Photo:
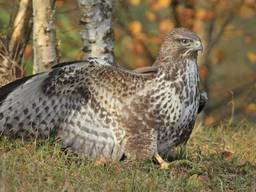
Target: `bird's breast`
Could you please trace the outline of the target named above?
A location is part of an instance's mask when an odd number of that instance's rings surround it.
[[[169,147],[175,146],[186,141],[189,137],[193,128],[196,116],[199,103],[199,98],[198,75],[196,70],[192,70],[182,75],[175,81],[172,82],[164,81],[155,86],[155,90],[159,90],[153,94],[153,98],[155,98],[155,105],[158,109],[158,127],[159,132],[158,137],[158,149],[159,153],[167,151],[171,148]]]

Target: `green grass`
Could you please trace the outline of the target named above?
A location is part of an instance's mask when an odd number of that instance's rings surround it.
[[[256,191],[256,126],[243,123],[235,126],[221,125],[217,127],[205,127],[198,125],[195,129],[192,136],[185,150],[181,148],[176,149],[173,153],[173,158],[177,160],[182,159],[187,159],[191,161],[192,165],[184,165],[178,164],[170,170],[160,170],[157,164],[150,162],[129,162],[111,163],[107,165],[97,165],[93,162],[81,158],[76,155],[61,151],[60,146],[52,142],[41,144],[37,144],[34,142],[22,144],[20,140],[13,141],[3,138],[0,140],[0,191],[89,191],[197,191],[250,191]]]

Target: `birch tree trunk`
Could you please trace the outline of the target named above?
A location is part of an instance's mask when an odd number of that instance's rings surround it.
[[[11,30],[5,42],[6,43],[2,42],[0,53],[1,53],[0,58],[0,85],[3,85],[22,76],[24,71],[20,67],[22,60],[23,54],[31,32],[32,26],[31,18],[32,14],[32,0],[19,0],[19,7],[16,13],[13,21],[10,25]]]
[[[112,12],[113,0],[78,0],[79,6],[81,11],[81,15],[80,22],[84,27],[81,33],[81,37],[83,41],[83,50],[87,57],[96,57],[107,61],[111,64],[114,64],[114,57],[113,53],[114,41],[114,37],[112,27]]]
[[[51,66],[57,63],[58,63],[57,45],[56,41],[55,24],[55,12],[54,8],[55,2],[54,0],[33,0],[33,45],[34,61],[33,68],[34,66],[33,72],[36,73],[43,71],[44,71]]]

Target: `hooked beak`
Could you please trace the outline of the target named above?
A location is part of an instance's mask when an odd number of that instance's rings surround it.
[[[202,41],[194,41],[191,47],[193,51],[203,51],[203,46],[201,42]]]

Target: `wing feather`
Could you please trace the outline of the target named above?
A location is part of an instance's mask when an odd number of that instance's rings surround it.
[[[146,81],[153,77],[147,74],[146,75],[128,71],[117,67],[113,67],[109,65],[102,65],[102,61],[98,62],[94,59],[86,62],[76,62],[65,65],[60,65],[47,72],[22,79],[1,88],[0,100],[0,132],[8,136],[37,137],[48,137],[55,132],[63,139],[64,147],[69,147],[76,151],[83,151],[84,154],[94,157],[102,153],[113,158],[120,158],[122,154],[116,146],[119,141],[117,136],[124,134],[117,128],[118,124],[114,118],[118,110],[122,108],[126,98],[129,98],[134,94],[142,89]]]

